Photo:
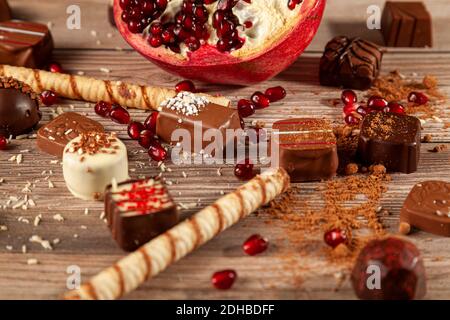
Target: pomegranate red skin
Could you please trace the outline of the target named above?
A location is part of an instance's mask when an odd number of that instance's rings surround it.
[[[114,0],[114,16],[119,31],[127,42],[142,55],[163,69],[173,74],[189,79],[212,83],[230,84],[247,86],[267,80],[277,75],[293,63],[303,52],[313,39],[320,24],[327,0],[304,0],[299,13],[301,17],[295,27],[282,38],[262,52],[241,59],[233,56],[228,53],[223,53],[217,50],[214,46],[204,45],[194,52],[189,53],[188,59],[182,60],[163,53],[166,49],[158,48],[152,48],[141,34],[133,34],[128,30],[127,26],[121,19],[122,10],[119,5],[120,0]]]
[[[388,238],[372,240],[361,251],[352,272],[351,279],[354,290],[356,294],[360,299],[375,300],[406,300],[419,299],[423,298],[426,292],[426,280],[424,264],[419,251],[415,245],[408,241],[395,237],[388,237]],[[368,271],[368,267],[372,265],[380,266],[381,282],[380,289],[369,289],[367,285],[368,278],[375,273]],[[370,278],[368,283],[373,283]]]

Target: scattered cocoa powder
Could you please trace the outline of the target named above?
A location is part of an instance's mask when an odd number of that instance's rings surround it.
[[[399,226],[399,233],[403,235],[407,235],[411,232],[411,228],[410,224],[409,224],[405,222],[401,222]]]
[[[447,145],[441,144],[436,146],[432,149],[427,150],[430,152],[439,153],[447,151],[448,149]]]
[[[345,168],[345,174],[348,175],[353,175],[357,173],[358,171],[358,165],[354,163],[349,163]]]
[[[422,142],[426,143],[430,143],[432,140],[432,136],[431,134],[427,134],[423,137]]]

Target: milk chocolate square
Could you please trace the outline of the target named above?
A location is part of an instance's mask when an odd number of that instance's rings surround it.
[[[178,223],[178,213],[177,208],[166,188],[160,180],[151,178],[142,180],[131,180],[118,184],[116,188],[112,186],[107,187],[105,199],[105,211],[108,225],[111,230],[113,238],[123,250],[132,251],[143,245],[155,237],[169,229]]]
[[[14,20],[10,21],[0,22],[0,64],[3,64],[33,68],[42,68],[47,64],[51,57],[53,46],[53,39],[47,26],[39,23]]]
[[[418,166],[420,155],[421,131],[421,125],[419,119],[411,116],[380,112],[367,114],[362,123],[358,145],[357,154],[362,163],[366,165],[381,164],[385,166],[388,171],[395,172],[411,173],[416,171]]]
[[[54,119],[39,129],[37,135],[37,146],[43,151],[49,154],[62,158],[64,149],[68,142],[77,137],[82,133],[95,132],[104,132],[103,126],[98,122],[77,113],[71,112],[65,112]]]
[[[275,122],[272,126],[274,143],[278,148],[279,155],[278,156],[280,166],[287,170],[293,182],[313,181],[329,179],[335,176],[338,166],[338,162],[336,138],[330,125],[327,121],[319,119],[303,118],[295,118]],[[272,149],[272,157],[276,156],[276,149]]]
[[[442,181],[425,181],[417,184],[413,187],[405,201],[401,210],[400,219],[401,222],[405,222],[418,229],[435,234],[443,236],[450,237],[450,183]]]

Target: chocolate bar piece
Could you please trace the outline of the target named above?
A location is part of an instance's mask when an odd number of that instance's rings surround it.
[[[292,182],[314,181],[332,178],[336,173],[338,166],[338,160],[336,138],[330,125],[327,121],[319,119],[301,118],[294,118],[275,122],[272,127],[273,141],[278,150],[271,148],[271,156],[274,157],[278,156],[273,152],[278,152],[279,166],[284,168],[289,174]]]
[[[327,44],[323,55],[320,61],[320,72],[319,76],[321,85],[328,86],[341,86],[348,88],[363,90],[370,88],[373,82],[379,75],[383,53],[379,47],[373,43],[359,38],[350,39],[344,36],[338,36],[333,39]]]
[[[412,226],[424,231],[438,235],[450,237],[450,183],[442,181],[425,181],[417,184],[413,187],[403,205],[400,215],[400,221],[405,222]]]
[[[214,129],[219,131],[223,138],[221,142],[224,150],[231,141],[230,135],[227,138],[226,130],[230,129],[234,130],[241,129],[241,121],[237,110],[212,103],[202,96],[197,96],[187,92],[181,92],[174,98],[165,101],[159,109],[159,114],[156,125],[156,134],[164,141],[168,143],[175,142],[172,136],[175,130],[180,129],[185,129],[190,134],[191,140],[191,151],[197,153],[206,148],[212,142],[201,138],[208,129]],[[202,143],[194,144],[195,133],[195,124],[199,127],[198,133],[202,135],[199,139]],[[175,140],[178,142],[178,136]]]
[[[64,149],[68,142],[78,136],[82,133],[86,133],[94,131],[97,132],[104,132],[103,126],[98,122],[77,113],[71,112],[65,112],[54,119],[39,129],[37,135],[37,146],[43,151],[49,154],[62,158]]]
[[[388,171],[396,172],[411,173],[416,171],[418,166],[420,155],[421,131],[421,125],[419,119],[411,116],[380,112],[376,112],[366,116],[361,126],[360,138],[359,138],[357,154],[361,161],[366,165],[381,164],[385,166]]]
[[[381,30],[387,46],[398,47],[432,47],[433,42],[431,17],[423,2],[397,2],[387,1],[382,16],[382,28]]]
[[[178,213],[177,208],[166,188],[159,179],[146,179],[144,180],[132,180],[123,182],[115,186],[111,185],[107,188],[105,199],[105,210],[107,221],[113,237],[122,249],[131,252],[149,241],[153,238],[169,229],[178,223]]]
[[[41,114],[38,103],[38,99],[35,93],[26,85],[12,78],[0,78],[0,134],[6,137],[19,135],[27,133],[37,125],[41,118]]]
[[[7,0],[0,0],[0,22],[4,21],[11,20],[12,16],[11,15],[11,11],[9,6]]]
[[[12,21],[0,22],[0,64],[19,66],[34,68],[40,68],[46,65],[51,56],[53,48],[53,41],[49,30],[46,25],[31,22],[17,21]]]

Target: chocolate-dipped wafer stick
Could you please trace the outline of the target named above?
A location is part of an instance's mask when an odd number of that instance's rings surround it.
[[[125,107],[143,109],[148,110],[153,109],[157,109],[164,100],[174,97],[176,92],[170,89],[157,87],[129,84],[119,81],[98,80],[94,78],[58,73],[54,73],[45,71],[6,65],[0,65],[0,76],[6,76],[14,78],[27,84],[36,92],[40,93],[45,90],[51,90],[61,97],[77,100],[82,100],[92,102],[104,101],[117,103]],[[200,94],[208,98],[209,101],[223,106],[229,106],[230,101],[224,97],[216,97]]]
[[[161,272],[171,264],[185,256],[223,231],[287,190],[290,183],[289,176],[283,168],[269,170],[258,176],[231,193],[221,198],[211,205],[146,244],[136,251],[123,258],[111,267],[106,269],[95,276],[87,283],[83,285],[77,290],[69,292],[65,295],[65,299],[116,299],[135,289],[145,281]]]

